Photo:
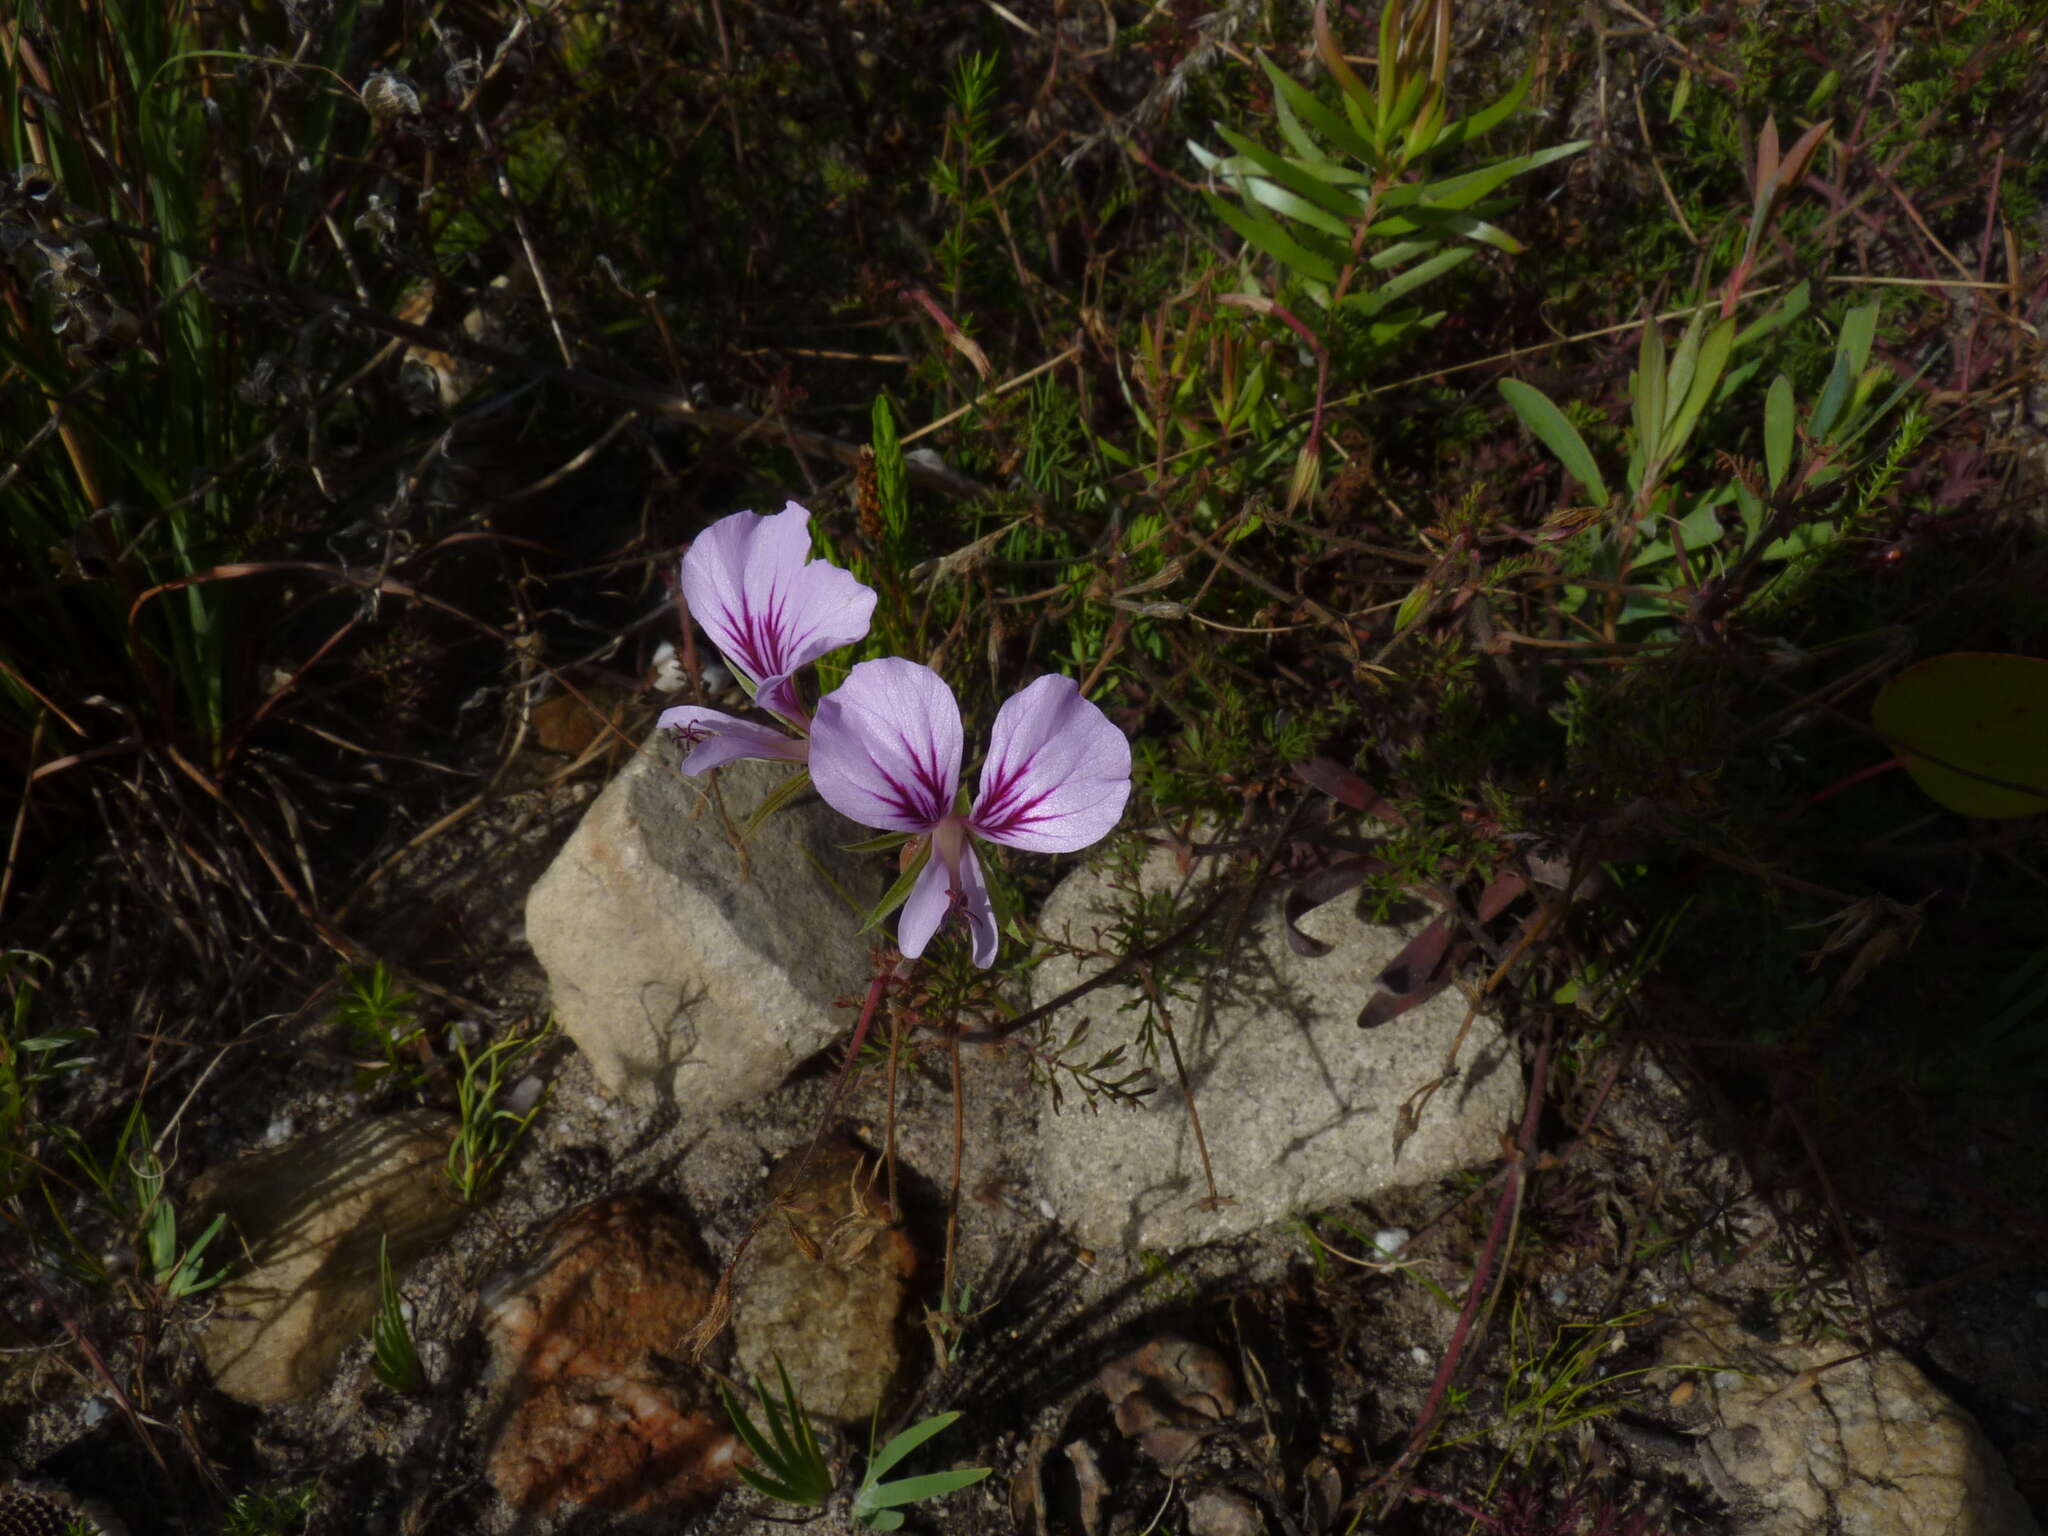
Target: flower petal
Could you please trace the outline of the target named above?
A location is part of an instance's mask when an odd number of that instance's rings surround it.
[[[994,962],[998,946],[998,931],[993,904],[980,869],[978,859],[970,843],[962,849],[959,892],[963,915],[969,927],[973,962],[979,968],[986,969]]]
[[[921,955],[951,909],[950,878],[942,860],[932,856],[919,874],[901,910],[897,939],[899,951],[907,958],[915,958]]]
[[[851,669],[845,684],[821,701],[811,727],[810,765],[814,785],[826,802],[855,822],[873,828],[917,834],[931,830],[951,811],[958,786],[963,735],[957,704],[946,683],[927,667],[898,658],[862,662]]]
[[[701,532],[682,561],[681,586],[690,611],[728,661],[756,683],[761,705],[800,720],[800,707],[787,681],[793,672],[827,652],[863,638],[868,630],[877,595],[847,572],[823,560],[810,560],[809,511],[791,501],[779,515],[761,516],[747,511],[730,515]]]
[[[935,853],[926,863],[904,904],[898,927],[898,949],[908,959],[922,955],[930,940],[952,912],[959,909],[968,924],[973,961],[979,968],[989,968],[997,954],[998,932],[992,903],[971,844],[961,849],[958,883],[953,882],[942,859]]]
[[[739,759],[805,760],[807,743],[772,727],[744,720],[702,706],[679,706],[663,712],[656,724],[679,742],[695,747],[680,766],[683,773],[697,775]]]
[[[978,836],[1031,852],[1069,852],[1091,845],[1115,829],[1130,791],[1131,757],[1128,741],[1100,709],[1085,699],[1073,679],[1052,675],[1038,679],[1005,702],[996,719],[969,826]]]

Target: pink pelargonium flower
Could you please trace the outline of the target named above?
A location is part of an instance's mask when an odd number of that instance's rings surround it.
[[[805,760],[809,722],[793,677],[798,669],[868,634],[876,593],[828,560],[810,559],[809,511],[792,500],[780,514],[734,513],[701,532],[681,562],[681,587],[690,611],[734,670],[748,680],[757,703],[786,722],[796,734],[691,704],[665,710],[657,724],[695,747],[681,767],[693,776],[740,758]]]
[[[1040,854],[1077,851],[1105,837],[1119,821],[1130,790],[1131,752],[1122,732],[1064,676],[1043,676],[1007,700],[996,717],[976,799],[964,815],[957,808],[963,740],[959,708],[948,686],[933,670],[903,659],[858,663],[842,686],[820,702],[811,732],[810,774],[824,801],[863,826],[907,834],[929,847],[929,858],[904,901],[897,945],[906,957],[918,957],[947,916],[957,909],[968,922],[975,964],[989,967],[998,948],[995,914],[973,845],[975,837]]]

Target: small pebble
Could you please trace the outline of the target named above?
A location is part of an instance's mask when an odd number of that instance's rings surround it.
[[[544,1087],[542,1080],[536,1075],[529,1074],[516,1083],[505,1099],[504,1108],[515,1116],[523,1116],[538,1103]]]
[[[1396,1226],[1376,1231],[1373,1240],[1376,1250],[1382,1255],[1389,1258],[1398,1257],[1412,1238],[1412,1234],[1407,1230]]]
[[[1418,1365],[1427,1366],[1431,1363],[1431,1354],[1421,1346],[1411,1347],[1411,1356]]]
[[[1712,1386],[1718,1391],[1732,1391],[1741,1385],[1743,1377],[1740,1372],[1724,1370],[1715,1373],[1711,1379]]]
[[[107,1417],[112,1411],[110,1404],[104,1398],[94,1397],[86,1402],[81,1411],[81,1419],[84,1425],[89,1428],[97,1425]]]

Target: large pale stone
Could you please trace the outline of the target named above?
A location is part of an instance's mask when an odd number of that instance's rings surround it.
[[[740,850],[731,833],[791,771],[790,765],[742,762],[720,772],[726,818],[709,799],[709,783],[680,775],[674,746],[657,734],[599,797],[527,899],[527,937],[550,979],[556,1016],[607,1091],[640,1103],[706,1114],[771,1091],[793,1067],[849,1028],[834,999],[863,991],[869,972],[868,943],[857,934],[858,918],[833,889],[834,880],[853,900],[871,904],[880,895],[883,860],[844,853],[841,846],[867,835],[816,801],[778,811]]]
[[[234,1161],[196,1180],[194,1194],[207,1221],[215,1211],[227,1214],[229,1229],[207,1255],[208,1265],[232,1255],[249,1265],[208,1295],[215,1309],[199,1340],[200,1351],[219,1389],[243,1401],[268,1407],[318,1393],[340,1353],[363,1336],[378,1306],[380,1240],[387,1239],[394,1269],[398,1274],[455,1230],[463,1215],[443,1171],[454,1122],[439,1111],[418,1110],[356,1122],[293,1145]]]
[[[1210,1207],[1191,1120],[1163,1037],[1158,1041],[1157,1090],[1136,1109],[1108,1103],[1094,1113],[1072,1102],[1040,1119],[1042,1190],[1078,1237],[1095,1246],[1173,1248],[1240,1235],[1299,1213],[1436,1178],[1498,1156],[1499,1139],[1519,1118],[1523,1090],[1518,1061],[1492,1020],[1475,1018],[1457,1056],[1458,1073],[1431,1097],[1413,1134],[1395,1150],[1396,1117],[1406,1099],[1439,1076],[1466,1015],[1466,1000],[1453,988],[1378,1029],[1360,1030],[1356,1016],[1416,927],[1369,924],[1343,899],[1314,910],[1298,926],[1334,947],[1319,959],[1299,956],[1287,945],[1277,891],[1261,900],[1228,959],[1214,979],[1207,1017],[1198,1009],[1199,974],[1180,996],[1166,997],[1220,1192],[1230,1202]],[[1087,949],[1129,898],[1098,871],[1081,871],[1056,889],[1040,919],[1045,931]],[[1051,1034],[1062,1041],[1081,1020],[1093,1020],[1084,1058],[1133,1038],[1147,998],[1135,982],[1100,988],[1054,1016]],[[1049,1001],[1107,963],[1056,955],[1032,974],[1033,1003]],[[1172,857],[1160,849],[1139,869],[1139,887],[1152,893],[1179,884]],[[1220,914],[1211,935],[1220,946],[1227,923]]]
[[[1712,1483],[1733,1508],[1738,1536],[1800,1536],[1823,1530],[1849,1536],[2040,1536],[2040,1530],[2016,1490],[2010,1474],[1971,1416],[1900,1355],[1886,1349],[1860,1358],[1848,1347],[1761,1342],[1750,1336],[1726,1310],[1704,1303],[1694,1306],[1663,1348],[1671,1366],[1712,1366],[1713,1403],[1720,1422],[1703,1443],[1702,1458]]]

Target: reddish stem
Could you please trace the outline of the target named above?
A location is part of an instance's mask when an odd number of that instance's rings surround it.
[[[1903,759],[1896,757],[1864,768],[1812,795],[1808,804],[1818,804],[1847,789],[1884,773],[1903,766]]]

